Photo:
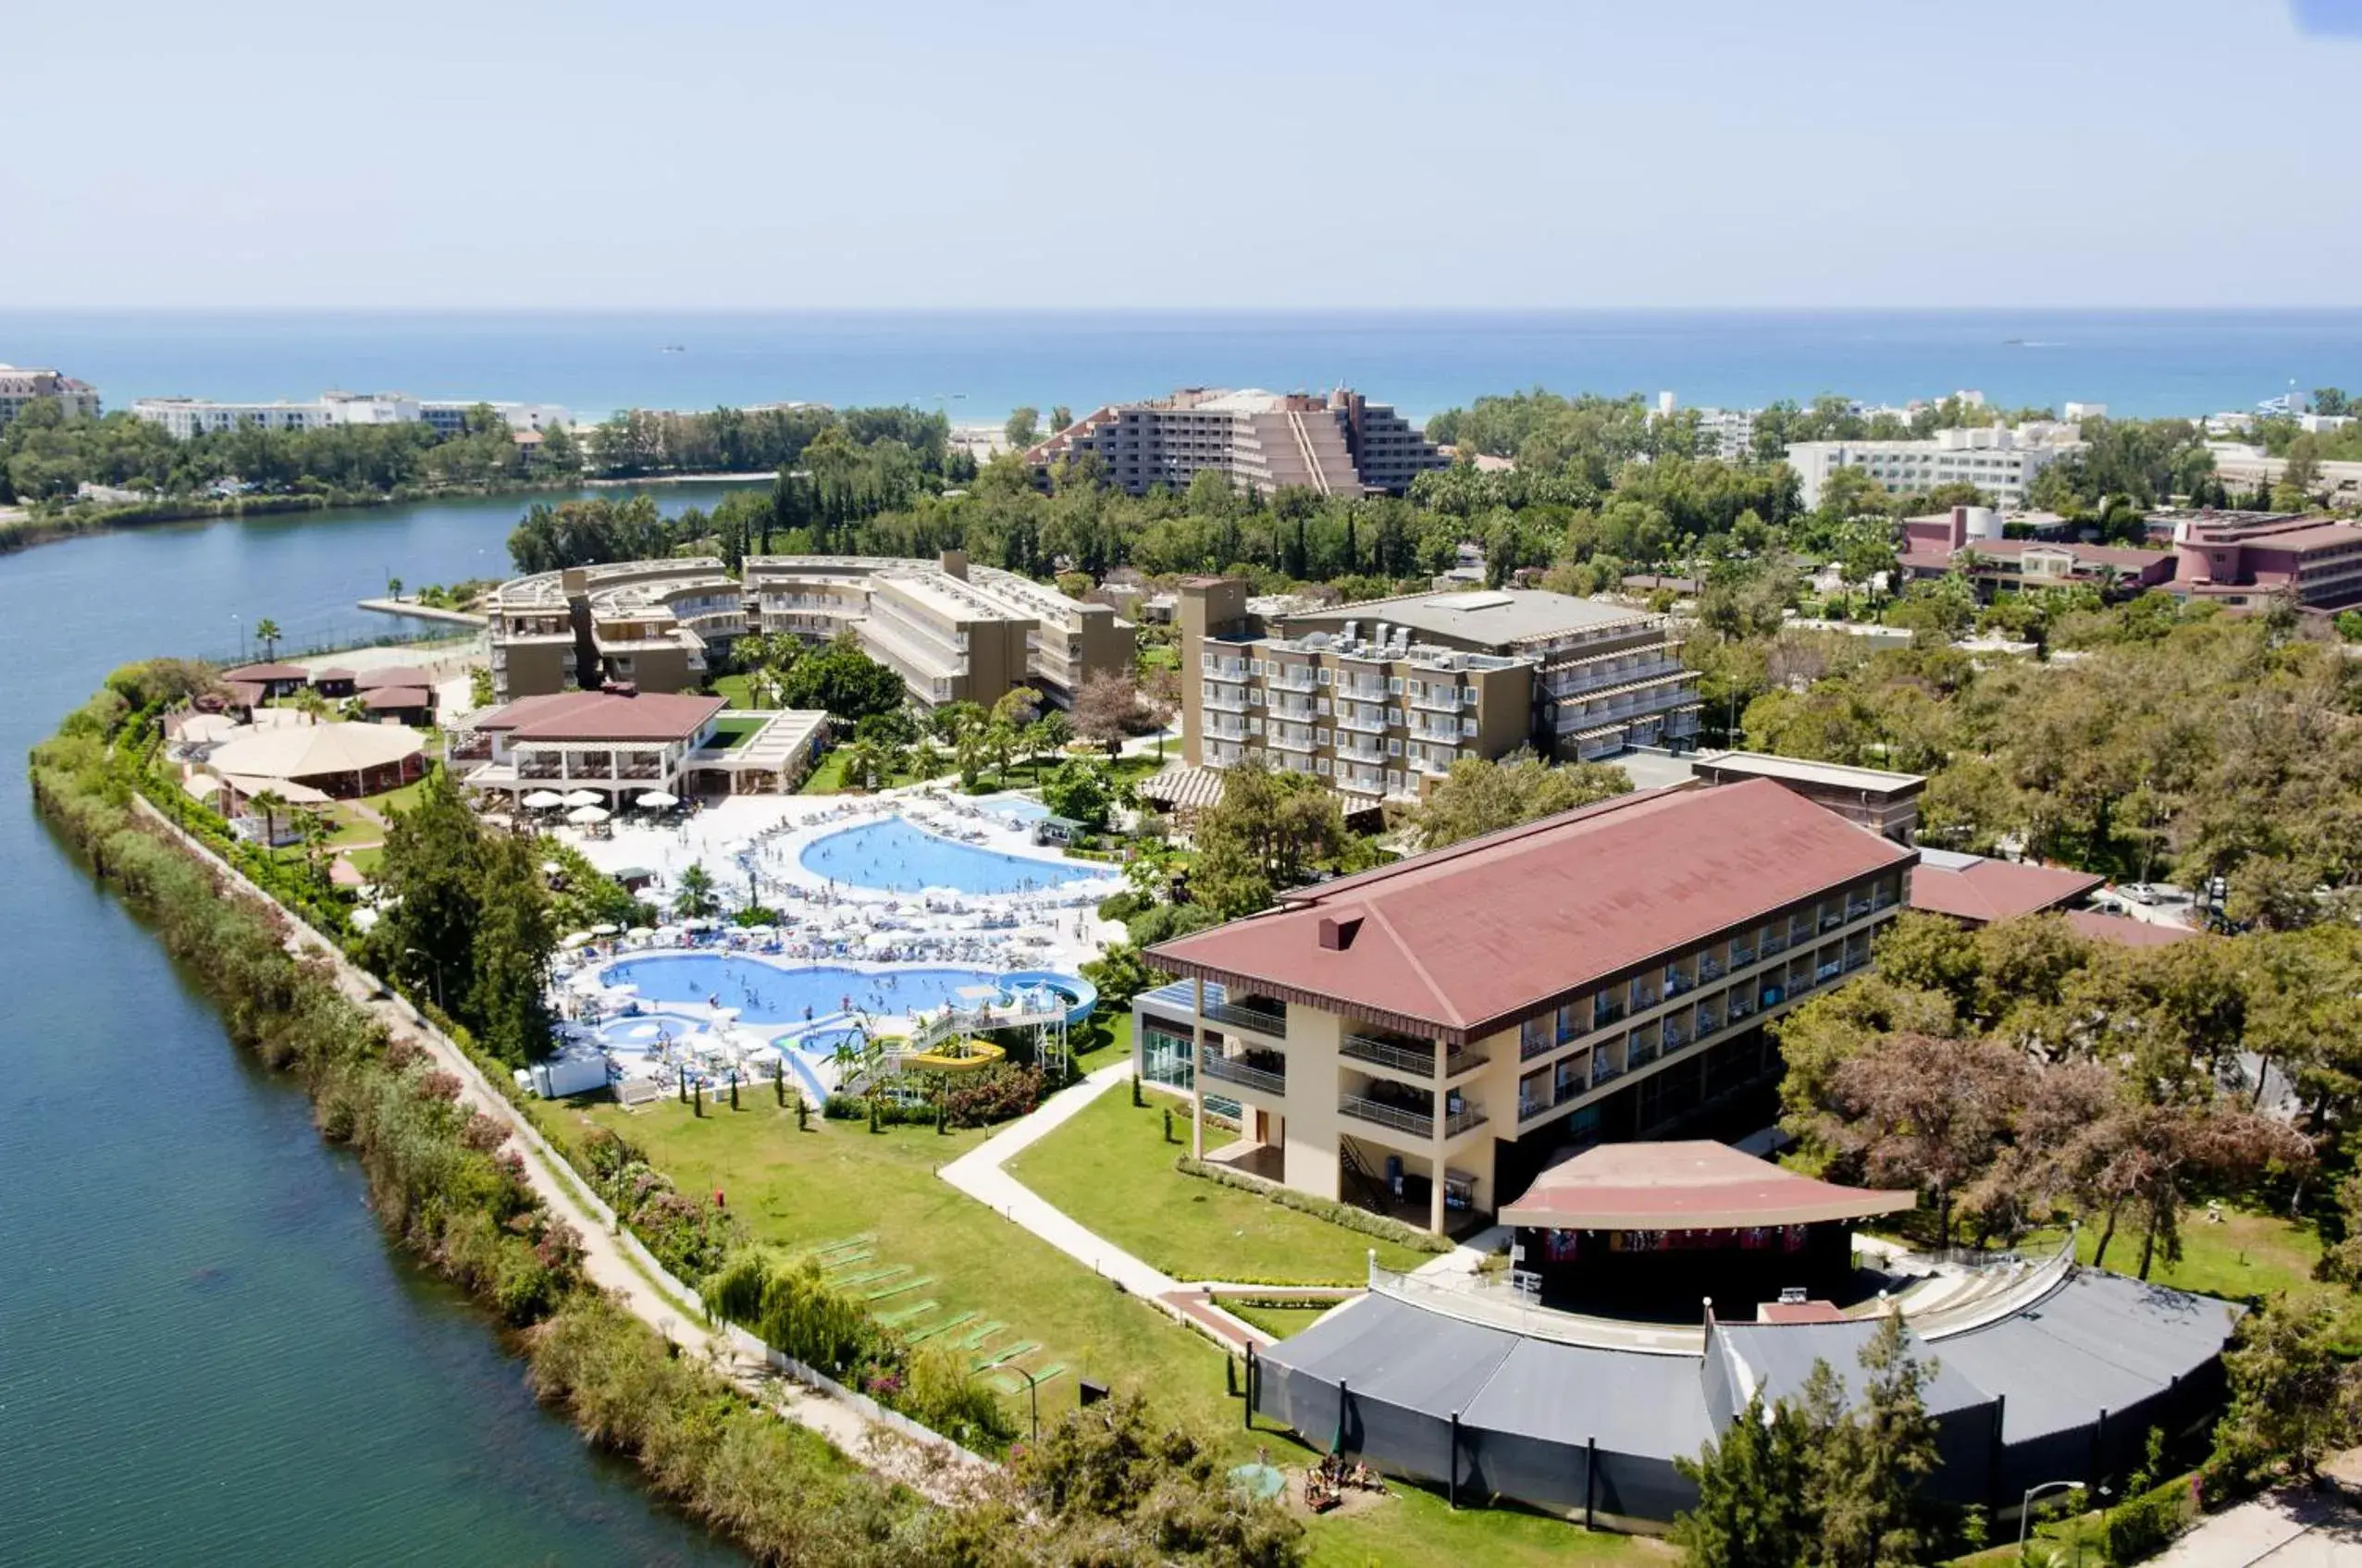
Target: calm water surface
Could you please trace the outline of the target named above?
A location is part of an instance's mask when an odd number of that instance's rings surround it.
[[[233,612],[276,618],[298,644],[408,626],[350,608],[391,573],[415,584],[499,572],[501,539],[524,503],[503,500],[430,504],[311,520],[161,529],[55,544],[0,558],[0,659],[11,673],[0,715],[0,1562],[44,1564],[170,1563],[717,1564],[744,1560],[649,1501],[625,1466],[592,1457],[564,1423],[537,1409],[487,1319],[388,1253],[352,1162],[319,1143],[300,1092],[250,1066],[139,924],[69,860],[31,812],[20,758],[115,665],[144,653],[234,649]],[[714,487],[662,489],[662,505],[711,504]]]

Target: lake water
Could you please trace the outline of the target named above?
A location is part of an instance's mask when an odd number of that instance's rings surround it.
[[[0,313],[0,362],[55,366],[97,385],[110,408],[155,395],[310,399],[326,388],[399,389],[422,396],[551,401],[589,414],[620,407],[704,408],[795,400],[941,407],[957,423],[998,423],[1014,405],[1089,407],[1196,384],[1319,389],[1342,381],[1417,418],[1484,394],[1542,385],[1562,392],[1676,393],[1687,405],[1748,406],[1828,392],[1892,402],[1972,388],[2011,406],[2098,400],[2120,414],[2150,415],[2243,409],[2289,388],[2362,384],[2362,311],[1961,311],[1151,312],[197,313]]]
[[[139,925],[66,857],[31,811],[20,759],[117,664],[140,654],[234,648],[233,612],[278,618],[294,642],[378,635],[402,623],[351,608],[392,573],[417,583],[501,571],[501,541],[525,502],[513,499],[428,504],[315,519],[164,528],[58,543],[0,558],[0,659],[11,673],[0,708],[0,1559],[14,1563],[706,1564],[743,1560],[649,1501],[628,1467],[591,1456],[563,1421],[537,1408],[487,1318],[388,1252],[351,1161],[320,1144],[300,1091],[253,1068]],[[665,487],[662,504],[711,503],[715,487]]]

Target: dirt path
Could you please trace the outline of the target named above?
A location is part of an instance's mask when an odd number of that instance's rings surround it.
[[[804,1389],[742,1352],[724,1332],[708,1327],[689,1303],[674,1300],[625,1248],[611,1212],[459,1047],[400,996],[385,992],[308,924],[274,904],[291,923],[290,951],[329,961],[340,992],[384,1025],[391,1038],[413,1040],[458,1079],[463,1103],[500,1123],[523,1154],[527,1182],[552,1214],[567,1221],[582,1238],[585,1276],[665,1339],[705,1362],[755,1400],[824,1437],[842,1452],[890,1480],[904,1484],[939,1502],[957,1503],[971,1489],[973,1464],[958,1448],[940,1441],[931,1451],[847,1404]],[[259,902],[272,903],[261,891],[142,798],[136,804],[146,816]]]

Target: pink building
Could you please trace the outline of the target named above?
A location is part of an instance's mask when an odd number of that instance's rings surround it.
[[[2130,597],[2169,582],[2175,577],[2177,560],[2173,551],[2093,545],[2060,539],[2008,538],[2001,536],[1999,518],[1991,509],[1960,506],[1947,512],[1906,520],[1899,562],[1905,580],[1942,577],[1955,569],[1964,570],[1981,599],[1989,599],[1997,592],[2019,592],[2045,586],[2091,586],[2113,596]]]
[[[2254,608],[2283,589],[2293,589],[2300,604],[2308,609],[2338,610],[2362,602],[2362,525],[2319,517],[2279,518],[2261,521],[2199,517],[2178,520],[2174,526],[2175,591],[2187,597],[2212,600],[2232,608]]]

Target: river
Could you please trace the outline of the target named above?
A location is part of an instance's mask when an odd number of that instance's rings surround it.
[[[629,1466],[591,1454],[564,1422],[536,1406],[488,1317],[391,1253],[366,1210],[358,1169],[317,1140],[301,1091],[254,1068],[139,924],[64,853],[31,810],[20,758],[117,665],[153,653],[225,654],[259,617],[278,620],[292,647],[427,628],[352,608],[393,574],[413,585],[504,573],[506,530],[532,497],[441,501],[290,519],[158,527],[44,545],[0,559],[0,1559],[14,1563],[721,1564],[744,1559],[647,1498]],[[719,486],[656,487],[663,510],[713,503]]]

